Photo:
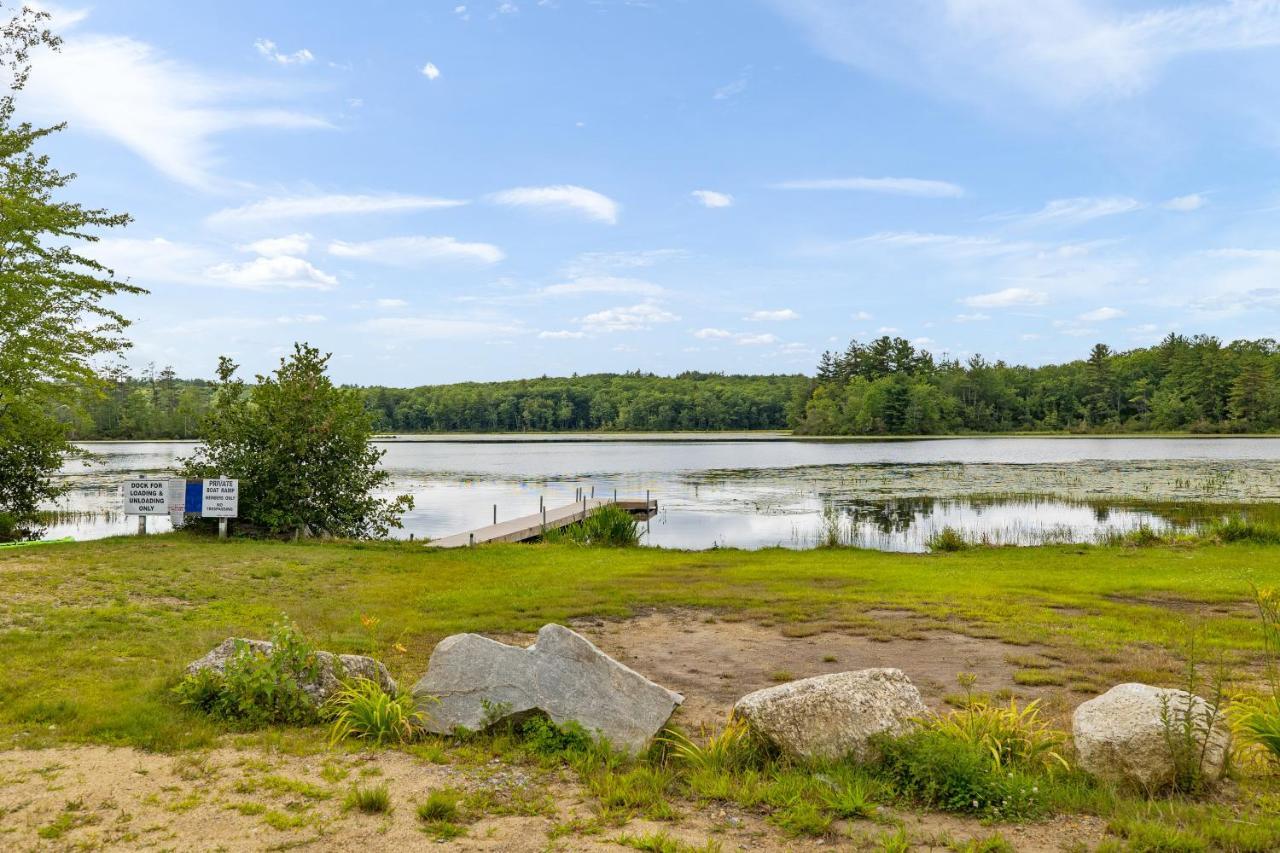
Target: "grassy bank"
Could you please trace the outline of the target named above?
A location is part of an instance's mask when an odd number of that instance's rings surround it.
[[[217,732],[210,722],[182,713],[167,695],[184,665],[228,635],[265,636],[283,612],[325,649],[376,654],[410,684],[424,671],[433,644],[449,633],[531,631],[545,623],[585,616],[624,617],[649,608],[697,607],[719,611],[724,617],[774,623],[796,636],[826,627],[876,636],[937,626],[970,634],[1058,648],[1064,660],[1100,666],[1099,678],[1150,680],[1171,678],[1169,659],[1155,653],[1176,647],[1196,622],[1208,645],[1244,659],[1258,651],[1260,636],[1248,605],[1249,583],[1280,583],[1280,548],[1248,544],[1191,547],[980,549],[953,554],[903,555],[854,550],[677,552],[652,549],[587,549],[569,545],[511,546],[441,552],[400,544],[297,544],[211,541],[172,535],[0,551],[0,736],[7,742],[85,741],[167,749],[208,743]],[[914,612],[916,620],[888,620],[876,615],[888,607]]]

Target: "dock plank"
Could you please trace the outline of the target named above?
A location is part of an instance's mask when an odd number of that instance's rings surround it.
[[[607,505],[614,504],[629,512],[651,514],[657,511],[657,500],[617,500],[598,498],[589,498],[567,505],[547,508],[545,518],[540,512],[515,518],[427,542],[427,547],[442,548],[454,548],[498,542],[521,542],[540,537],[545,530],[559,529],[582,521],[587,515]]]

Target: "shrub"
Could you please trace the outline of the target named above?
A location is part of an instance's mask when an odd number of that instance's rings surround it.
[[[543,715],[534,715],[522,722],[519,728],[520,737],[528,748],[539,755],[547,757],[560,757],[585,753],[591,751],[595,744],[591,736],[581,725],[574,721],[569,721],[559,726]]]
[[[934,533],[928,538],[925,544],[930,552],[956,552],[966,550],[973,546],[966,540],[963,533],[959,530],[950,526],[945,526],[942,530]]]
[[[276,625],[272,638],[273,647],[270,653],[263,653],[244,643],[239,644],[221,672],[205,669],[188,676],[174,688],[179,702],[205,713],[252,727],[273,724],[308,725],[318,721],[319,713],[314,701],[301,687],[317,678],[319,670],[315,651],[302,634],[287,620]]]
[[[763,756],[763,747],[754,737],[745,721],[732,717],[720,733],[707,736],[705,744],[700,744],[680,731],[669,730],[658,740],[666,746],[672,759],[694,770],[723,773],[758,766]]]
[[[385,783],[365,788],[358,786],[353,786],[344,801],[344,809],[356,809],[365,814],[383,814],[390,811],[390,800],[388,787]]]
[[[332,721],[329,740],[331,746],[349,737],[369,741],[379,748],[386,743],[404,743],[412,741],[423,731],[424,715],[416,709],[414,696],[406,691],[394,695],[388,694],[378,683],[366,678],[359,678],[347,683],[325,703],[324,715]]]
[[[1213,729],[1221,722],[1225,687],[1230,675],[1224,666],[1216,668],[1207,686],[1209,695],[1200,709],[1193,698],[1201,687],[1200,667],[1201,660],[1198,654],[1197,637],[1193,634],[1187,642],[1183,683],[1180,688],[1190,695],[1182,701],[1171,701],[1167,695],[1162,697],[1160,719],[1164,738],[1172,758],[1174,773],[1173,789],[1181,793],[1200,794],[1212,783],[1204,770]]]
[[[952,812],[969,813],[999,819],[1017,819],[1037,816],[1044,811],[1036,778],[1017,768],[1001,769],[996,766],[989,748],[940,730],[922,729],[902,737],[879,739],[881,769],[899,794],[924,806]]]

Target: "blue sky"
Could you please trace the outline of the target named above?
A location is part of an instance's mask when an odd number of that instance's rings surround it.
[[[1276,335],[1280,298],[1280,6],[1276,0],[1037,0],[418,0],[184,3],[108,0],[92,5],[48,6],[67,42],[61,55],[40,57],[22,107],[36,121],[66,120],[70,128],[46,147],[59,167],[78,172],[75,199],[134,214],[133,225],[108,235],[92,251],[152,294],[120,303],[133,319],[131,363],[171,364],[184,376],[207,376],[223,352],[253,371],[268,370],[296,339],[331,350],[340,381],[402,385],[612,370],[810,372],[821,350],[890,332],[940,353],[1036,363],[1079,357],[1097,340],[1122,349],[1153,343],[1171,330],[1232,338]]]

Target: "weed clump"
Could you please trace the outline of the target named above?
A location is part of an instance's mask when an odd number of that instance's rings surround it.
[[[957,552],[967,550],[973,547],[960,530],[950,526],[946,526],[934,533],[926,541],[926,546],[930,552]]]
[[[599,547],[637,547],[640,542],[640,526],[628,511],[609,503],[591,513],[581,522],[559,530],[548,530],[544,536],[544,542],[571,542],[581,545]]]
[[[354,784],[344,801],[344,808],[348,810],[356,810],[366,814],[384,814],[390,812],[390,796],[388,787],[385,783],[365,788]]]
[[[206,714],[252,727],[274,724],[309,725],[319,721],[319,708],[302,685],[314,682],[319,674],[319,664],[315,650],[302,634],[288,621],[282,621],[273,630],[271,652],[264,653],[243,642],[239,644],[221,672],[205,668],[185,677],[174,689],[179,702]]]
[[[414,696],[407,692],[390,695],[378,683],[366,678],[358,678],[345,684],[326,704],[322,714],[332,721],[329,739],[331,746],[347,738],[353,738],[370,742],[377,748],[389,743],[407,743],[413,741],[422,733],[426,716],[416,708]]]

